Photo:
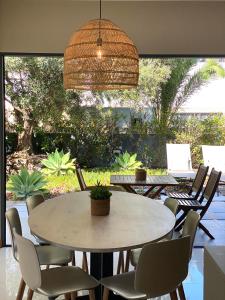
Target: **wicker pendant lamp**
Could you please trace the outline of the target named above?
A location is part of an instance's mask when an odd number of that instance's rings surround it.
[[[65,51],[64,56],[64,85],[65,89],[89,90],[104,90],[127,89],[136,87],[138,83],[139,71],[139,59],[137,49],[129,37],[117,26],[109,20],[103,19],[101,17],[101,0],[100,1],[100,18],[90,21],[73,34]]]

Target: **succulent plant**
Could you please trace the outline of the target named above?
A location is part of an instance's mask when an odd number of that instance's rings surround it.
[[[71,159],[70,157],[70,153],[69,152],[64,154],[63,150],[59,152],[56,148],[55,152],[48,154],[47,159],[42,160],[42,164],[44,165],[43,172],[48,175],[54,175],[58,176],[63,175],[73,174],[75,170],[75,164],[74,166],[75,159]]]
[[[35,195],[41,194],[48,193],[48,190],[44,188],[47,182],[46,181],[43,174],[42,173],[38,171],[34,171],[30,174],[27,169],[23,168],[24,169],[21,169],[19,174],[11,175],[9,178],[9,183],[7,187],[7,190],[13,193],[15,199],[25,199],[30,196]]]
[[[107,186],[102,185],[98,180],[97,183],[95,187],[91,190],[90,195],[91,199],[98,200],[105,200],[110,198],[112,194],[109,190]]]
[[[137,154],[131,154],[126,151],[125,153],[119,155],[115,158],[115,162],[113,164],[113,168],[118,169],[125,169],[123,170],[135,169],[141,166],[142,166],[142,162],[136,160]]]

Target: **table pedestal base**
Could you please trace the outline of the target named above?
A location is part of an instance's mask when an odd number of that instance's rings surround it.
[[[98,280],[99,280],[104,277],[111,276],[113,275],[113,253],[91,253],[90,256],[90,274]],[[103,291],[104,287],[101,285],[95,289],[96,300],[101,300],[103,295]],[[109,300],[116,300],[123,299],[123,298],[111,292],[110,292],[109,296]]]

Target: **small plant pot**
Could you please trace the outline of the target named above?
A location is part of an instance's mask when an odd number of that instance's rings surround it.
[[[147,174],[146,170],[142,169],[136,169],[135,171],[135,175],[136,181],[145,181],[146,179]]]
[[[96,216],[104,216],[109,214],[110,210],[110,199],[100,200],[91,199],[91,215]]]

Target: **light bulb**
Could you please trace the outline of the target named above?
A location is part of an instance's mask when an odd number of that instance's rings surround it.
[[[96,43],[97,43],[97,57],[98,59],[102,59],[102,53],[103,55],[102,50],[102,38],[99,36]]]
[[[98,47],[97,53],[97,57],[98,59],[102,59],[102,51],[100,47]]]

